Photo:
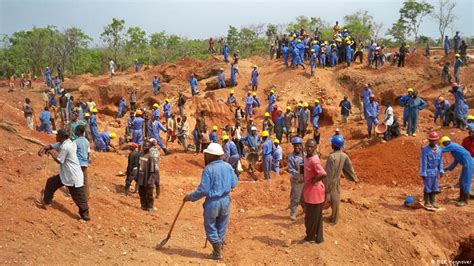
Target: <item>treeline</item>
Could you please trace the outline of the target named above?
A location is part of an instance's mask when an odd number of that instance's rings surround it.
[[[0,76],[5,78],[13,73],[17,75],[31,71],[36,76],[41,76],[48,65],[54,73],[58,68],[67,75],[73,75],[85,73],[100,74],[106,71],[108,59],[113,59],[120,70],[130,67],[137,59],[143,64],[155,65],[167,62],[175,61],[187,56],[205,59],[209,57],[208,40],[192,39],[184,38],[174,34],[168,34],[164,31],[148,35],[144,30],[136,26],[126,27],[124,20],[114,18],[111,23],[105,26],[100,38],[102,44],[100,48],[89,47],[93,39],[80,29],[74,27],[61,30],[54,26],[39,28],[35,27],[27,31],[16,32],[10,36],[4,36],[0,50]],[[385,38],[382,23],[376,23],[371,15],[366,11],[359,11],[350,15],[346,15],[340,23],[341,29],[347,28],[355,40],[362,40],[369,44],[371,40],[381,42],[387,47],[395,47],[404,42],[412,43],[416,42],[419,46],[432,45],[441,45],[442,39],[435,40],[419,34],[418,29],[424,17],[430,15],[437,19],[440,25],[440,33],[442,37],[455,18],[453,11],[456,2],[452,0],[440,0],[439,11],[434,11],[434,7],[424,2],[418,2],[414,0],[406,0],[400,11],[400,18],[387,33],[393,38]],[[317,17],[298,16],[293,22],[282,24],[261,24],[245,26],[239,29],[230,25],[225,38],[231,53],[238,49],[241,57],[269,54],[270,45],[276,38],[298,30],[303,29],[310,34],[318,33],[325,41],[333,38],[333,27],[335,22],[328,23]],[[221,35],[213,38],[217,44]],[[409,41],[409,37],[414,37],[414,41]]]

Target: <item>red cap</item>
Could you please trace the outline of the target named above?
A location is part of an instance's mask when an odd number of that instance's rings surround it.
[[[440,138],[438,133],[436,132],[431,132],[428,137],[429,140],[434,141],[438,141]]]
[[[454,82],[453,84],[452,82],[452,87],[455,88],[453,87],[458,87],[458,83]]]

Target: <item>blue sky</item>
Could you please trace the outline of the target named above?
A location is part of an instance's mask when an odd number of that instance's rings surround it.
[[[41,27],[48,25],[55,25],[61,29],[73,26],[80,28],[93,38],[95,44],[100,43],[99,37],[105,25],[111,22],[112,18],[120,18],[125,20],[127,26],[138,26],[145,30],[147,34],[163,31],[190,38],[207,38],[211,36],[225,35],[229,25],[240,27],[252,24],[267,23],[286,23],[292,21],[299,15],[320,17],[332,25],[337,20],[342,22],[344,15],[353,13],[358,10],[367,10],[373,16],[375,21],[384,23],[384,32],[398,19],[399,15],[398,11],[402,5],[403,0],[359,0],[291,1],[248,0],[234,1],[229,0],[215,1],[147,1],[73,0],[0,0],[0,34],[10,34],[16,31],[29,29],[34,26]],[[448,29],[447,34],[452,36],[452,30],[460,30],[464,36],[474,36],[474,0],[458,0],[455,12],[458,18],[452,29]],[[438,24],[427,16],[420,29],[420,34],[438,38]],[[428,2],[436,7],[438,0]]]

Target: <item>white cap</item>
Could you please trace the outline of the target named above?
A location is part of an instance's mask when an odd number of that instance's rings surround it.
[[[223,149],[221,145],[217,143],[210,143],[206,149],[205,148],[204,153],[212,154],[213,155],[220,156],[224,154],[224,153]]]
[[[251,131],[256,131],[258,129],[254,126],[252,126],[251,129]]]

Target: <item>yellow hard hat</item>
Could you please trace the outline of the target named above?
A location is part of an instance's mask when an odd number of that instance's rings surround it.
[[[95,107],[92,111],[92,113],[98,113],[98,111]]]
[[[270,117],[270,113],[269,112],[265,112],[264,116],[266,117]]]
[[[293,34],[292,37],[296,37],[296,34]]]
[[[334,41],[338,42],[342,42],[341,38],[336,38],[336,40]]]
[[[414,92],[414,89],[413,88],[409,88],[408,87],[407,92]]]
[[[460,54],[455,54],[455,57],[460,57]]]
[[[168,98],[165,99],[166,102],[170,102],[170,99]]]
[[[142,110],[137,110],[135,114],[138,115],[142,115],[143,114]]]
[[[215,124],[212,128],[213,131],[217,131],[218,130],[218,126],[216,125]]]
[[[230,94],[234,94],[235,91],[234,90],[230,90]]]
[[[319,99],[315,99],[314,102],[316,103],[320,103]]]
[[[309,105],[306,101],[303,105],[305,107],[309,107]]]
[[[257,65],[255,64],[254,63],[253,68],[257,68]]]
[[[159,104],[158,103],[154,103],[153,106],[153,107],[158,108],[159,108]]]
[[[314,39],[312,42],[312,44],[316,44],[317,43]]]
[[[115,139],[117,136],[118,135],[114,132],[110,132],[109,136],[111,139]]]
[[[301,43],[302,42],[300,38],[299,40],[298,38],[297,43]]]
[[[324,44],[327,45],[328,43],[328,41],[324,41]]]
[[[262,131],[261,136],[262,137],[269,137],[269,132],[267,131]]]
[[[351,44],[351,41],[349,40],[345,42],[347,43],[345,44]]]
[[[275,144],[279,144],[281,142],[277,139],[273,139],[275,140],[273,141]]]
[[[229,140],[229,136],[227,135],[223,135],[222,138],[223,141],[228,140]]]
[[[286,109],[291,111],[292,110],[291,106],[287,106]]]
[[[316,51],[313,49],[311,49],[310,52],[314,53]]]
[[[255,92],[254,91],[253,96],[257,96],[257,93]]]
[[[303,107],[303,104],[299,102],[300,103],[297,103],[298,108],[299,107]]]
[[[474,115],[468,115],[467,118],[467,120],[474,120]]]
[[[444,136],[439,140],[439,144],[443,147],[444,147],[444,143],[448,141],[452,141],[451,140],[448,136]]]
[[[84,116],[86,117],[90,117],[90,113],[85,113]]]
[[[276,90],[272,89],[271,88],[270,93],[275,93],[275,91]]]

